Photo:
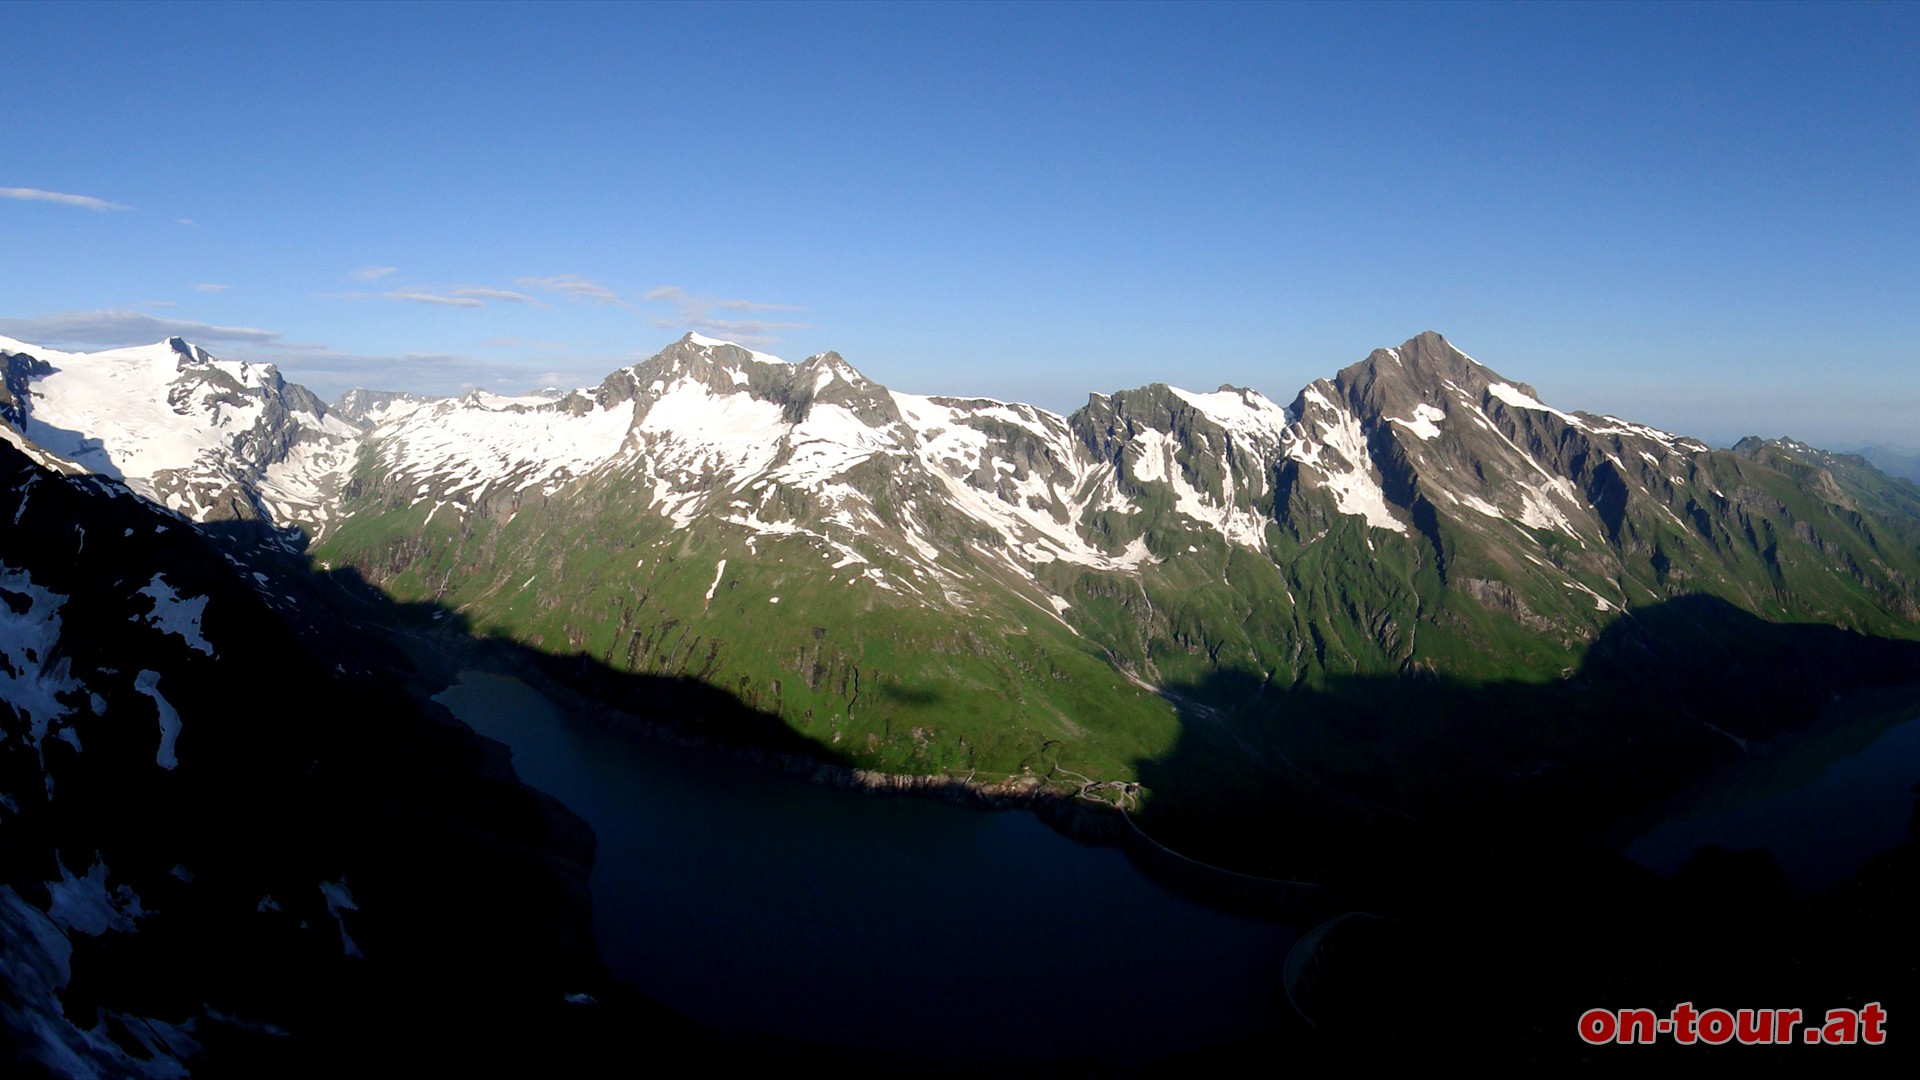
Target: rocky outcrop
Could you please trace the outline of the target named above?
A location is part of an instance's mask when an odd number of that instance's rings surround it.
[[[31,405],[30,383],[34,378],[50,373],[51,366],[29,354],[0,350],[0,420],[17,429],[24,427]]]

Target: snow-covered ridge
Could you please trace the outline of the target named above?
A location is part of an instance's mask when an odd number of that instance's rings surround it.
[[[732,342],[713,338],[690,331],[685,339],[689,343],[706,349],[727,348],[741,349],[756,361],[763,363],[786,363],[781,358],[752,350]]]
[[[1116,572],[1138,568],[1152,558],[1135,537],[1152,522],[1216,534],[1231,544],[1265,552],[1273,519],[1273,470],[1287,461],[1341,513],[1404,535],[1412,519],[1389,499],[1375,453],[1391,442],[1419,464],[1427,494],[1460,512],[1576,534],[1590,515],[1568,478],[1519,444],[1527,414],[1554,418],[1592,439],[1613,459],[1704,451],[1693,441],[1609,417],[1561,412],[1428,334],[1348,370],[1377,365],[1391,405],[1363,415],[1347,374],[1306,387],[1291,410],[1250,389],[1197,392],[1168,386],[1094,397],[1087,409],[1120,410],[1116,427],[997,399],[911,395],[879,387],[834,353],[793,362],[701,334],[688,334],[651,359],[610,375],[599,387],[511,396],[482,391],[442,400],[356,390],[332,412],[265,366],[220,360],[181,340],[92,354],[62,353],[0,338],[0,346],[44,358],[55,370],[33,382],[25,440],[198,519],[247,503],[272,520],[326,535],[366,505],[342,506],[339,493],[358,462],[371,455],[382,506],[426,504],[428,521],[484,511],[505,520],[520,512],[523,496],[554,497],[576,482],[611,482],[637,494],[636,513],[657,515],[678,530],[713,521],[750,536],[815,542],[834,560],[870,561],[882,549],[934,576],[944,560],[990,558],[1022,577],[1055,560]],[[1463,441],[1507,460],[1505,489],[1477,488],[1445,467]],[[958,539],[948,521],[957,512],[994,542]]]
[[[1412,417],[1408,419],[1389,417],[1389,422],[1403,426],[1416,437],[1426,440],[1437,438],[1442,434],[1438,423],[1446,418],[1445,409],[1423,402],[1415,406]]]
[[[473,395],[460,399],[429,402],[391,412],[362,438],[393,481],[415,488],[413,503],[425,500],[473,502],[494,487],[517,492],[537,485],[547,492],[611,459],[626,439],[634,409],[632,401],[605,407],[597,405],[580,414],[570,413],[551,401],[529,404],[520,399]]]
[[[233,449],[238,436],[252,429],[262,405],[249,394],[222,394],[222,382],[244,391],[261,391],[271,369],[206,359],[200,349],[184,354],[167,342],[86,355],[39,350],[0,338],[0,347],[27,351],[54,366],[53,373],[36,380],[25,435],[47,449],[98,472],[127,480],[137,487],[161,471],[189,466],[204,453]],[[181,391],[182,375],[207,374],[211,392],[198,397]]]
[[[262,487],[271,488],[285,517],[320,505],[319,476],[340,466],[340,455],[325,454],[357,439],[358,429],[330,415],[308,391],[285,383],[271,365],[219,360],[200,347],[176,338],[148,345],[91,353],[70,353],[0,338],[0,349],[28,353],[50,365],[51,371],[32,380],[21,435],[46,451],[97,474],[122,480],[148,499],[200,519],[253,506]],[[261,505],[258,510],[272,515],[275,508]]]

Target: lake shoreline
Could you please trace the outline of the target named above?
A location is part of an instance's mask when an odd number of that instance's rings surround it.
[[[1266,878],[1208,864],[1174,850],[1149,835],[1117,804],[1082,795],[1080,786],[1031,774],[994,781],[939,774],[900,774],[856,767],[739,740],[715,738],[681,723],[664,722],[610,705],[553,676],[513,643],[440,635],[431,638],[391,627],[415,665],[414,692],[427,701],[458,683],[462,671],[482,671],[514,677],[573,715],[627,736],[689,750],[721,760],[780,773],[815,786],[878,797],[932,800],[982,812],[1029,812],[1056,833],[1079,844],[1121,850],[1145,875],[1214,908],[1286,923],[1323,919],[1330,911],[1332,898],[1315,883]]]
[[[610,970],[728,1039],[788,1038],[838,1049],[873,1046],[909,1057],[960,1029],[972,1033],[947,1049],[982,1066],[1008,1056],[1054,1055],[1077,1043],[1115,1066],[1272,1036],[1280,1001],[1274,976],[1298,925],[1203,900],[1152,875],[1118,846],[1077,842],[1032,814],[956,812],[950,785],[874,788],[904,798],[856,798],[853,789],[806,781],[796,765],[776,776],[772,755],[720,752],[676,738],[649,738],[573,711],[571,697],[488,657],[448,655],[442,672],[455,683],[436,697],[461,723],[506,748],[523,783],[552,794],[589,822],[598,840],[593,877],[595,932]],[[1124,997],[1061,995],[1054,979],[1040,976],[1006,987],[1007,970],[1069,972],[1091,961],[1133,988]],[[940,978],[899,983],[902,962],[939,970]],[[963,792],[964,805],[994,810],[997,803]],[[1044,1030],[1025,1023],[1043,1012],[1053,1018]]]

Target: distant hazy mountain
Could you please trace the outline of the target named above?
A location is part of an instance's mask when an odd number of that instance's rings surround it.
[[[1909,447],[1874,445],[1854,451],[1878,468],[1890,475],[1920,484],[1920,451]]]

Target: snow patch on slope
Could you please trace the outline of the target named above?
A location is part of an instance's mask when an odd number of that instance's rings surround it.
[[[1422,440],[1430,440],[1439,436],[1441,432],[1438,422],[1446,418],[1446,411],[1427,403],[1423,402],[1415,406],[1412,419],[1386,418],[1392,423],[1401,425]]]
[[[788,435],[789,455],[783,463],[766,474],[770,479],[783,484],[808,487],[830,481],[875,455],[898,450],[899,444],[895,438],[867,424],[843,406],[815,404],[801,423],[792,427]]]
[[[893,392],[891,397],[913,433],[916,456],[946,492],[953,506],[1005,538],[1008,555],[1029,565],[1061,561],[1107,570],[1127,570],[1142,565],[1141,557],[1130,549],[1117,555],[1101,550],[1082,536],[1076,524],[1103,495],[1113,496],[1102,484],[1088,482],[1099,468],[1079,455],[1064,417],[1030,406],[1011,406],[1001,402],[933,398]],[[1058,480],[1020,462],[993,459],[995,439],[978,425],[998,420],[1016,424],[1043,440]],[[1170,450],[1157,446],[1151,450],[1163,462]],[[1009,564],[1022,578],[1032,575],[1016,562]]]
[[[205,596],[183,599],[164,580],[161,574],[156,574],[150,583],[136,594],[153,600],[152,612],[142,617],[143,622],[158,629],[163,634],[173,634],[181,637],[187,646],[209,656],[215,655],[213,648],[203,635],[201,623],[209,598]]]
[[[58,700],[59,696],[78,692],[83,688],[72,676],[68,659],[53,657],[63,626],[58,612],[68,598],[34,584],[28,572],[0,565],[0,696],[28,720],[28,745],[39,747],[53,722],[72,711]],[[25,597],[25,610],[16,611],[14,597]]]
[[[1363,518],[1369,526],[1406,534],[1408,528],[1390,513],[1383,488],[1372,467],[1366,436],[1357,418],[1349,410],[1335,404],[1317,385],[1304,389],[1303,397],[1322,411],[1311,423],[1318,431],[1309,433],[1304,430],[1310,421],[1304,419],[1291,430],[1301,432],[1286,443],[1286,456],[1317,473],[1322,487],[1331,493],[1339,512]]]
[[[1284,408],[1256,391],[1227,389],[1205,394],[1189,392],[1176,387],[1169,387],[1170,391],[1221,428],[1245,450],[1252,451],[1277,446],[1292,419]]]
[[[158,715],[160,739],[156,755],[156,765],[168,770],[176,769],[178,762],[175,752],[175,742],[182,729],[181,717],[159,690],[160,673],[150,670],[141,670],[135,678],[135,689],[151,698],[155,703]]]
[[[633,402],[593,408],[578,417],[551,403],[531,408],[519,405],[491,405],[471,395],[466,400],[437,402],[377,428],[368,436],[377,442],[379,458],[401,484],[418,484],[412,503],[422,502],[436,485],[445,494],[464,492],[473,497],[495,483],[518,491],[540,485],[545,493],[608,460],[620,450],[632,421]]]
[[[135,919],[145,915],[139,898],[129,886],[123,885],[111,891],[107,887],[108,869],[97,854],[85,877],[76,877],[56,859],[61,878],[46,883],[50,898],[48,914],[53,922],[66,930],[96,937],[109,931],[132,931]]]

